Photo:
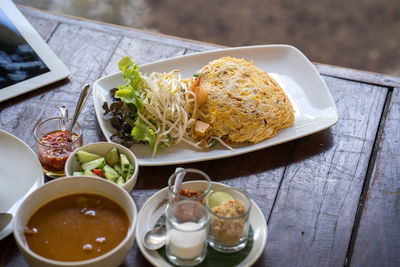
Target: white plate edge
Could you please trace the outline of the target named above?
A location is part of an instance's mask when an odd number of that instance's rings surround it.
[[[15,213],[18,211],[19,207],[24,199],[37,188],[44,184],[44,175],[42,171],[42,174],[38,181],[35,181],[34,185],[27,192],[19,199],[13,205],[8,212],[12,209],[15,209]],[[40,162],[32,148],[27,145],[23,140],[17,137],[10,133],[0,129],[0,135],[3,134],[21,144],[22,145],[30,151],[30,153],[34,156],[35,160],[40,168],[41,170],[41,166]],[[7,226],[1,231],[0,232],[0,240],[4,239],[5,238],[13,232],[14,219],[15,215],[16,214],[13,214],[13,218]],[[36,185],[35,185],[37,182],[40,184]]]

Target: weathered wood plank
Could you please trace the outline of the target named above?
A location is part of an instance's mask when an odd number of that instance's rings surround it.
[[[348,68],[329,65],[326,64],[314,63],[317,69],[322,75],[326,75],[356,81],[373,84],[382,86],[395,87],[400,87],[400,77],[391,76],[365,71]]]
[[[251,193],[251,197],[259,206],[266,218],[269,216],[285,170],[287,162],[292,150],[293,142],[289,142],[281,145],[272,147],[255,152],[231,158],[228,158],[214,161],[210,161],[205,171],[211,174],[214,181],[219,182],[243,189]]]
[[[337,124],[328,131],[324,131],[298,140],[295,144],[280,190],[269,221],[269,239],[266,252],[266,261],[268,265],[283,266],[340,266],[344,264],[353,224],[361,191],[380,118],[387,92],[386,88],[362,84],[334,78],[326,77],[325,79],[333,95],[338,108],[339,120]]]
[[[201,51],[215,49],[222,47],[221,45],[206,43],[199,41],[184,39],[185,38],[174,37],[158,33],[135,29],[123,26],[109,24],[97,21],[92,21],[87,19],[65,15],[55,14],[24,6],[19,6],[20,10],[26,15],[36,16],[62,23],[70,24],[95,30],[139,39],[162,43],[186,48],[191,48],[195,50]]]
[[[400,266],[400,259],[399,255],[400,249],[400,157],[400,88],[395,88],[393,93],[380,142],[368,192],[357,234],[356,240],[350,266]]]
[[[48,43],[55,53],[67,66],[70,71],[69,79],[67,82],[54,84],[26,94],[20,97],[9,100],[1,111],[0,116],[0,128],[15,135],[23,140],[32,147],[34,146],[33,133],[33,129],[37,123],[44,119],[58,115],[58,108],[65,104],[73,113],[76,102],[85,83],[93,83],[102,73],[105,65],[109,60],[121,37],[107,33],[92,30],[73,25],[64,24],[60,24],[51,38]],[[97,121],[93,107],[91,96],[89,96],[87,103],[83,110],[79,121],[84,128],[84,143],[90,142],[104,138],[98,127]]]
[[[33,16],[28,14],[25,16],[27,19],[39,34],[45,41],[49,41],[48,40],[54,31],[58,24],[58,22],[44,19],[36,16]]]
[[[178,47],[161,43],[152,42],[145,40],[135,39],[127,37],[123,37],[120,43],[112,56],[105,69],[102,76],[104,76],[113,73],[118,72],[118,62],[122,57],[127,56],[132,57],[135,61],[139,65],[171,57],[183,55],[185,49],[181,47]]]

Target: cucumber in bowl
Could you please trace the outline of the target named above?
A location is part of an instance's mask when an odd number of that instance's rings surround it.
[[[78,176],[82,175],[89,176],[96,176],[104,178],[116,183],[121,186],[128,181],[129,178],[133,175],[135,170],[135,166],[124,153],[121,153],[117,147],[112,147],[110,151],[105,155],[99,155],[82,150],[76,150],[75,157],[80,166],[80,170],[72,172],[72,176]]]

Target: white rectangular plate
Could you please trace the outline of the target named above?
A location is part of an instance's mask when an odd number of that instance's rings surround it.
[[[137,157],[140,166],[156,166],[178,164],[216,159],[238,155],[265,148],[309,135],[327,128],[335,124],[338,119],[337,109],[332,97],[325,83],[311,62],[296,48],[288,45],[265,45],[231,48],[205,52],[173,58],[143,65],[139,68],[142,73],[161,72],[168,72],[174,69],[180,70],[183,77],[192,77],[195,72],[212,60],[225,56],[230,56],[238,58],[243,58],[248,61],[253,61],[255,65],[270,74],[281,86],[291,101],[295,110],[295,122],[293,126],[279,131],[276,136],[256,144],[248,144],[234,145],[234,150],[232,151],[218,145],[211,150],[197,150],[187,145],[182,143],[174,147],[165,148],[153,158],[151,154],[151,150],[148,145],[140,144],[133,145],[131,149]],[[93,96],[94,104],[98,121],[105,137],[111,142],[110,136],[116,132],[108,121],[104,119],[102,106],[105,101],[112,103],[109,90],[123,84],[122,73],[116,73],[97,80],[94,85]]]

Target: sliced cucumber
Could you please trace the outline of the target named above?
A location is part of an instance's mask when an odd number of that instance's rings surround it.
[[[120,155],[121,167],[123,176],[125,177],[129,170],[129,167],[130,163],[126,155],[121,153]]]
[[[133,175],[135,168],[133,164],[129,164],[128,172],[123,174],[125,175],[124,176],[125,180],[127,180]]]
[[[82,170],[90,170],[90,171],[94,169],[100,169],[104,167],[106,163],[105,164],[105,159],[106,158],[102,157],[95,160],[84,163],[81,166]]]
[[[91,171],[87,169],[83,171],[83,175],[89,176],[100,177],[98,176]]]
[[[76,160],[80,163],[81,171],[77,171],[73,172],[73,176],[82,175],[100,177],[92,171],[95,169],[101,169],[104,176],[101,176],[121,186],[132,176],[135,170],[134,164],[131,164],[126,154],[121,153],[117,147],[113,147],[104,157],[88,152],[81,150],[76,152]]]
[[[125,179],[121,176],[120,175],[116,182],[117,184],[121,186],[125,183]]]
[[[113,166],[119,162],[120,158],[120,153],[118,148],[114,147],[106,154],[105,158],[106,162],[106,163],[112,166]]]
[[[104,176],[109,180],[114,182],[117,181],[117,180],[120,175],[118,172],[114,170],[111,166],[107,165],[106,164],[103,168]]]
[[[101,156],[91,153],[82,150],[78,150],[75,155],[78,162],[81,164],[95,160],[101,158]]]
[[[120,174],[118,175],[122,175],[122,170],[120,165],[118,164],[114,165],[113,168]]]

